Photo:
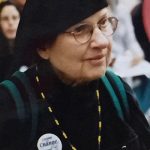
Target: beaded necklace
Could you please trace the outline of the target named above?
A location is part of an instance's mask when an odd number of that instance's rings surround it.
[[[72,150],[77,150],[77,148],[73,145],[69,139],[68,135],[67,134],[62,128],[60,123],[57,118],[56,118],[52,108],[49,104],[48,109],[49,113],[51,113],[51,115],[55,123],[55,124],[59,129],[60,130],[63,137],[68,143]],[[96,90],[97,103],[98,117],[99,115],[98,126],[98,135],[97,140],[98,146],[98,150],[100,150],[101,138],[101,130],[102,126],[101,115],[101,106],[99,98],[99,90]],[[36,73],[35,80],[38,85],[38,86],[40,90],[40,95],[43,101],[46,101],[47,100],[45,95],[40,85],[40,81],[37,71],[38,69],[36,65]]]

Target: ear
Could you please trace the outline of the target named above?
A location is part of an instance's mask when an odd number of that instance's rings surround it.
[[[37,49],[37,52],[40,57],[46,60],[50,59],[49,58],[49,56],[48,49]]]

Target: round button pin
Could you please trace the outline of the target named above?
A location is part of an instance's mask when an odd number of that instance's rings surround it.
[[[62,150],[62,144],[60,140],[56,135],[49,133],[42,135],[39,139],[37,143],[38,150]]]

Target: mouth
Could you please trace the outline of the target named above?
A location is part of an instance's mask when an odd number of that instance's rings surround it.
[[[102,64],[105,60],[105,55],[96,55],[98,56],[91,57],[85,60],[87,61],[92,65],[94,66],[98,66]]]
[[[6,31],[11,34],[17,32],[14,30],[10,30],[12,29]]]

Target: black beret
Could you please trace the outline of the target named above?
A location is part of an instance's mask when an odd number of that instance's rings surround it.
[[[50,39],[48,40],[52,39],[62,32],[64,31],[71,26],[90,16],[99,10],[105,7],[108,5],[106,0],[27,0],[23,10],[22,14],[17,33],[16,42],[16,49],[18,49],[18,51],[22,51],[23,49],[26,51],[37,48],[40,43],[44,41]]]

